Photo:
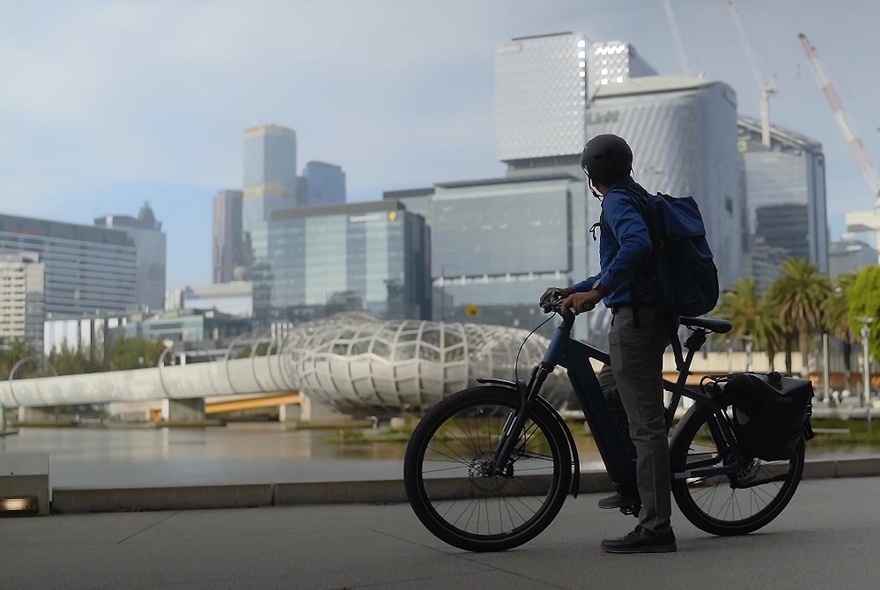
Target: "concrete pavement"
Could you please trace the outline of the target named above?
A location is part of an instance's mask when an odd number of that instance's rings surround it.
[[[537,540],[507,553],[478,555],[459,551],[435,539],[417,521],[408,505],[352,505],[281,507],[232,510],[75,515],[0,520],[0,589],[85,589],[309,589],[376,588],[393,590],[589,588],[606,589],[772,588],[776,590],[843,588],[852,590],[880,588],[880,478],[805,480],[788,509],[764,530],[746,537],[714,538],[694,528],[676,513],[673,520],[680,547],[677,555],[604,555],[598,546],[603,537],[620,535],[633,527],[636,519],[596,508],[597,494],[569,498],[557,519]]]

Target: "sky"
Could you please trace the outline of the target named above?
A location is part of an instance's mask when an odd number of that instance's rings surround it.
[[[243,130],[256,123],[277,123],[297,130],[299,170],[309,160],[333,161],[346,170],[349,201],[378,200],[384,190],[428,186],[436,182],[502,176],[505,168],[496,161],[494,135],[494,48],[514,37],[569,31],[584,33],[591,41],[618,40],[629,42],[662,74],[683,73],[662,0],[369,0],[187,0],[43,0],[38,2],[0,1],[0,212],[90,224],[103,213],[134,214],[148,200],[168,235],[168,289],[211,282],[212,199],[217,190],[241,187]],[[771,102],[772,121],[821,141],[826,152],[829,226],[834,240],[842,233],[844,212],[871,208],[872,195],[813,76],[796,34],[803,32],[811,39],[840,93],[858,134],[875,161],[880,160],[880,82],[878,73],[880,5],[876,0],[735,0],[765,78],[773,80],[779,94]],[[672,0],[691,72],[728,83],[737,93],[740,113],[758,117],[760,91],[724,0]]]

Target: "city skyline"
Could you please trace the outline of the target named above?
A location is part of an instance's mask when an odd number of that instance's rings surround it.
[[[353,3],[345,23],[335,23],[329,14],[291,3],[258,2],[248,8],[194,3],[181,12],[162,45],[122,43],[123,37],[146,38],[164,18],[166,7],[135,4],[121,6],[98,2],[58,4],[52,20],[26,6],[13,7],[14,17],[0,24],[0,34],[14,61],[4,74],[11,90],[0,101],[0,118],[18,141],[0,146],[4,164],[0,205],[3,212],[82,223],[107,210],[132,210],[149,198],[168,235],[168,287],[211,282],[211,200],[218,190],[241,186],[240,133],[256,121],[277,122],[295,129],[303,148],[297,159],[337,162],[345,168],[350,202],[379,199],[382,191],[460,179],[498,176],[504,167],[495,159],[493,66],[496,46],[516,36],[580,30],[593,42],[615,38],[638,47],[642,56],[660,73],[680,74],[678,61],[661,2],[595,2],[587,12],[581,3],[562,1],[539,7],[516,1],[503,11],[498,3],[448,5],[420,9],[383,3],[368,13]],[[875,129],[876,113],[864,107],[879,90],[843,40],[852,34],[869,45],[880,42],[868,34],[866,11],[880,11],[872,2],[855,2],[862,8],[843,15],[819,2],[798,2],[798,20],[790,20],[792,1],[767,6],[753,0],[739,0],[737,4],[766,78],[775,73],[778,95],[771,103],[771,120],[821,141],[828,161],[829,220],[832,240],[841,236],[844,211],[869,208],[872,197],[801,52],[796,33],[805,31],[820,53],[869,152],[880,158],[880,136]],[[756,116],[760,96],[724,2],[713,2],[674,1],[691,67],[736,89],[740,114]],[[268,35],[248,49],[228,44],[230,30],[263,27],[269,19],[269,27],[306,26],[302,33],[283,40]],[[111,76],[124,58],[128,70],[143,66],[137,80],[117,80]],[[347,33],[332,44],[321,38],[335,24]],[[162,90],[146,104],[138,101],[144,84]],[[436,91],[438,86],[454,89],[455,101]],[[351,66],[351,76],[324,75]],[[83,32],[93,32],[87,45],[77,43]],[[412,30],[397,26],[401,21],[421,23]],[[199,23],[200,36],[190,36],[193,23]],[[354,82],[357,94],[344,90]]]

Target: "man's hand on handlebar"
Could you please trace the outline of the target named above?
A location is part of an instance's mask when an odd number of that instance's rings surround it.
[[[565,298],[560,305],[560,313],[564,314],[572,312],[576,314],[592,310],[603,298],[603,294],[598,290],[595,289],[587,292],[574,293]]]
[[[553,299],[561,299],[570,295],[575,291],[570,287],[549,287],[540,298],[540,304],[544,304]]]

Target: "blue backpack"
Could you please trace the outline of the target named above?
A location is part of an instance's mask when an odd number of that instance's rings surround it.
[[[652,239],[658,290],[668,311],[675,315],[693,317],[711,312],[716,306],[719,296],[718,272],[706,236],[705,226],[696,201],[691,197],[674,197],[660,193],[643,196],[645,206],[643,211]]]
[[[719,297],[719,286],[717,269],[706,236],[705,226],[696,201],[691,197],[674,197],[658,192],[655,196],[631,186],[620,189],[638,198],[637,202],[642,204],[641,211],[649,230],[653,246],[652,273],[646,273],[655,284],[655,292],[668,313],[670,337],[678,366],[682,366],[683,360],[680,343],[677,336],[678,324],[676,316],[694,317],[708,313],[715,308]],[[613,234],[601,218],[600,225],[613,238]],[[636,288],[632,292],[633,304],[639,303],[635,300]]]

